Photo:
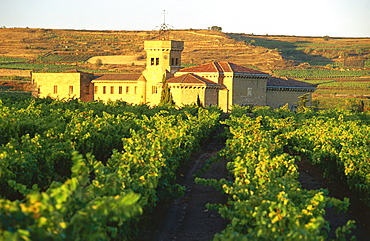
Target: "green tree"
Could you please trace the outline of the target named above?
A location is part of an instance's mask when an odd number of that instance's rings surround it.
[[[298,105],[297,112],[303,112],[310,109],[307,105],[307,102],[309,102],[308,96],[310,95],[307,93],[299,97],[297,98],[299,98]]]
[[[165,75],[163,75],[162,83],[162,87],[160,103],[162,105],[173,105],[176,103],[173,101],[173,97],[167,82],[166,79]]]
[[[101,59],[99,58],[97,59],[96,60],[95,65],[98,67],[102,65],[103,65],[103,63]]]

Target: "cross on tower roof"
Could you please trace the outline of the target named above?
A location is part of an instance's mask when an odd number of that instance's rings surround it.
[[[165,15],[168,14],[165,10],[163,10],[164,19],[163,23],[160,26],[155,27],[157,28],[159,27],[159,30],[160,34],[164,33],[171,29],[172,27],[173,29],[173,26],[166,24],[166,20]]]

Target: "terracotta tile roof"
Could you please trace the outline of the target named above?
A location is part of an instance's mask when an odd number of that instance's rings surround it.
[[[233,63],[227,62],[211,62],[211,63],[199,65],[182,69],[177,72],[181,72],[193,73],[202,72],[229,72],[239,73],[260,74],[267,74],[263,72],[253,69],[238,65]]]
[[[110,74],[96,74],[94,80],[99,81],[110,81],[108,80],[115,81],[134,81],[138,80],[141,76],[143,74],[127,73],[112,73],[114,74],[108,73]]]
[[[308,87],[314,88],[312,87],[317,87],[317,85],[308,83],[306,82],[300,81],[293,79],[289,78],[285,78],[271,77],[267,82],[267,87],[305,87],[310,88]]]
[[[136,80],[138,81],[142,81],[146,82],[147,81],[144,75],[143,74]]]
[[[192,73],[188,73],[190,74],[186,74],[176,77],[172,78],[167,80],[168,83],[173,83],[190,84],[194,84],[211,85],[218,85],[218,84],[212,81]]]
[[[220,62],[220,64],[226,68],[228,67],[232,70],[229,72],[240,73],[244,73],[259,74],[263,74],[267,75],[268,74],[254,69],[245,67],[243,66],[228,62]],[[225,65],[228,64],[227,66]]]
[[[207,63],[209,64],[204,64],[190,67],[186,68],[184,68],[178,71],[179,72],[187,72],[191,73],[204,72],[220,72],[220,70],[212,63]]]

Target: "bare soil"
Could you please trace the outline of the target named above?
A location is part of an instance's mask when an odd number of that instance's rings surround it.
[[[227,197],[213,187],[200,185],[195,183],[193,175],[197,173],[211,157],[217,155],[218,151],[224,147],[224,142],[214,137],[205,148],[201,152],[197,153],[185,164],[181,167],[178,173],[178,182],[187,188],[184,197],[179,198],[170,203],[162,203],[157,206],[152,216],[153,218],[146,226],[145,231],[141,233],[137,240],[144,241],[162,240],[191,241],[211,240],[215,234],[220,232],[227,227],[228,221],[224,219],[215,211],[208,211],[205,206],[208,203],[214,203],[225,204],[227,201]],[[227,160],[223,159],[222,161],[212,164],[210,168],[199,177],[203,178],[215,178],[213,179],[229,178],[226,166]]]
[[[330,222],[331,230],[329,234],[329,238],[335,238],[335,229],[346,224],[348,220],[355,220],[356,224],[356,229],[352,233],[357,239],[366,241],[369,240],[370,234],[370,208],[361,201],[358,196],[351,191],[341,180],[333,180],[335,179],[324,178],[324,172],[319,168],[303,158],[302,161],[296,163],[298,167],[299,175],[298,179],[301,183],[302,187],[308,190],[327,189],[329,192],[329,196],[342,200],[346,197],[350,199],[350,205],[346,213],[341,213],[337,214],[333,209],[327,209],[325,219]]]
[[[196,154],[183,166],[179,169],[179,183],[187,188],[185,196],[177,199],[172,202],[159,204],[153,214],[153,218],[146,225],[144,230],[137,239],[139,241],[168,241],[172,240],[181,241],[203,241],[212,240],[213,236],[226,228],[228,221],[224,219],[215,211],[208,211],[205,206],[206,203],[219,203],[223,204],[227,202],[227,197],[212,187],[195,184],[193,175],[202,168],[206,161],[213,156],[217,155],[218,151],[222,149],[225,142],[217,138],[213,138],[205,148],[200,152]],[[330,222],[331,230],[328,238],[331,239],[335,238],[335,229],[340,226],[344,225],[348,220],[355,220],[357,228],[352,233],[359,240],[367,240],[370,236],[370,208],[363,204],[343,183],[329,179],[323,178],[323,173],[318,167],[311,164],[305,159],[297,163],[300,174],[299,179],[303,188],[310,190],[323,188],[329,190],[329,195],[336,198],[343,200],[344,197],[349,197],[351,204],[347,212],[338,214],[332,209],[328,209],[325,218]],[[210,178],[219,179],[224,178],[229,179],[228,172],[226,168],[227,159],[213,164],[208,170],[201,175],[202,178]]]

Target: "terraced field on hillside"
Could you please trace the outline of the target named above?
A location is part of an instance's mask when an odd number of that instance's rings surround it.
[[[268,70],[273,68],[291,66],[292,62],[284,60],[280,53],[275,50],[262,47],[246,45],[244,41],[238,41],[229,37],[225,34],[220,32],[204,30],[174,31],[170,31],[164,35],[159,35],[158,31],[89,31],[67,30],[32,29],[0,29],[0,54],[4,57],[19,57],[28,59],[30,61],[40,63],[76,63],[81,65],[89,58],[95,56],[122,55],[134,56],[139,60],[145,58],[145,52],[142,45],[145,40],[164,39],[185,41],[185,48],[183,52],[183,64],[199,64],[206,63],[213,60],[234,62],[243,65],[254,65],[264,70]],[[94,66],[88,66],[90,69]]]

